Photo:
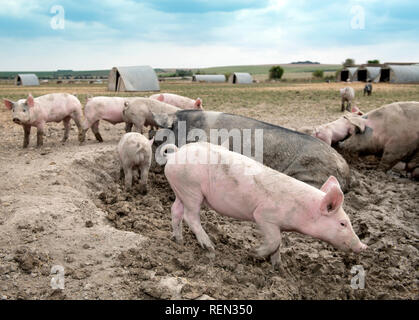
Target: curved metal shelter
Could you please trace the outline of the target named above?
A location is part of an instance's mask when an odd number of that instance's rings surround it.
[[[413,65],[389,65],[383,68],[381,74],[381,81],[385,82],[387,81],[391,83],[419,83],[419,67],[418,63]]]
[[[160,88],[157,76],[154,70],[149,66],[132,66],[130,67],[113,67],[109,74],[108,83],[108,91],[160,91]]]
[[[347,67],[343,69],[342,69],[338,75],[338,81],[344,81],[346,82],[349,78],[350,82],[354,80],[354,76],[356,72],[358,69],[358,67]]]
[[[40,85],[38,77],[37,78],[36,74],[17,74],[15,78],[15,85],[20,86],[38,86]]]
[[[358,68],[353,77],[355,81],[374,82],[379,82],[380,80],[381,67],[362,66]]]
[[[195,75],[192,77],[192,81],[197,82],[204,82],[219,83],[227,81],[224,75]]]
[[[229,82],[233,83],[234,84],[249,84],[253,83],[253,79],[251,75],[249,73],[245,73],[235,72],[230,77]]]

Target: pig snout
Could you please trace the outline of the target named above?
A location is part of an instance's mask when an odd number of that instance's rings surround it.
[[[13,122],[18,124],[22,124],[21,123],[20,119],[16,118],[13,118]]]
[[[360,253],[360,252],[365,250],[369,247],[363,243],[359,241],[359,245],[355,246],[357,247],[352,247],[352,251],[356,253]]]

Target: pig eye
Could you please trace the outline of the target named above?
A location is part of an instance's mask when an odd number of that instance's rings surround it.
[[[344,222],[340,222],[340,224],[342,227],[346,227],[346,223]]]

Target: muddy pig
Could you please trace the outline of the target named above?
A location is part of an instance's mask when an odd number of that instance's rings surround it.
[[[317,139],[308,135],[254,119],[242,116],[219,112],[192,110],[181,110],[170,116],[164,115],[154,115],[155,120],[160,127],[170,129],[168,133],[173,134],[173,139],[164,143],[176,143],[180,148],[183,144],[196,141],[198,130],[202,136],[198,137],[199,141],[209,142],[220,145],[227,144],[230,150],[253,157],[257,160],[271,168],[317,187],[321,186],[328,177],[332,175],[337,178],[342,188],[346,193],[350,184],[350,171],[346,162],[336,150]],[[156,141],[161,143],[161,134],[165,135],[167,130],[159,130],[156,134]]]
[[[141,134],[136,132],[130,132],[123,136],[118,144],[117,149],[121,167],[120,169],[121,179],[124,179],[126,191],[131,190],[134,174],[133,170],[138,170],[140,177],[139,190],[142,194],[147,192],[147,186],[148,174],[151,162],[152,154],[152,149],[153,139],[149,140]]]
[[[90,127],[91,128],[96,138],[99,142],[103,142],[103,139],[99,131],[99,121],[104,120],[114,125],[118,123],[124,122],[122,118],[122,112],[124,107],[124,103],[129,100],[135,98],[109,97],[99,96],[97,97],[88,98],[84,111],[85,119],[83,126],[83,136],[82,141],[86,140],[85,139],[86,133]],[[126,132],[130,132],[130,128],[126,127]]]
[[[135,98],[125,102],[122,114],[122,118],[125,122],[128,129],[131,130],[132,126],[135,125],[137,131],[144,133],[145,126],[149,125],[153,127],[157,127],[157,125],[153,118],[153,113],[159,115],[163,115],[167,116],[173,114],[177,111],[182,109],[160,101],[148,98]]]
[[[149,97],[152,99],[158,100],[160,101],[177,107],[183,109],[198,109],[203,110],[202,101],[202,99],[198,98],[195,100],[189,98],[174,94],[168,93],[164,93],[162,94],[156,94]]]
[[[182,242],[182,223],[183,217],[195,235],[201,247],[213,250],[214,246],[201,225],[200,218],[200,205],[205,204],[219,213],[233,218],[255,222],[264,236],[264,243],[255,251],[259,257],[271,256],[271,260],[274,265],[280,264],[281,231],[293,231],[308,235],[327,242],[344,251],[360,252],[366,248],[354,232],[350,221],[343,208],[344,196],[335,177],[329,177],[320,190],[305,183],[269,168],[254,160],[220,146],[204,142],[185,144],[179,150],[174,144],[166,144],[160,151],[162,156],[168,157],[164,172],[176,197],[171,209],[173,234],[176,241]],[[169,149],[173,149],[173,153],[165,153]]]
[[[368,154],[382,155],[379,166],[379,169],[386,171],[390,169],[398,162],[402,161],[407,163],[406,170],[411,171],[416,175],[415,170],[419,165],[419,102],[396,102],[371,111],[358,118],[357,123],[353,123],[355,127],[353,134],[346,140],[340,144],[343,150],[359,153]]]
[[[332,122],[315,127],[303,127],[299,129],[299,131],[310,135],[319,139],[323,141],[329,145],[332,145],[344,140],[350,135],[354,133],[356,124],[359,124],[360,119],[362,119],[358,116],[364,114],[356,107],[352,109],[352,113],[349,113]]]
[[[30,93],[26,99],[21,99],[16,102],[6,99],[4,101],[6,107],[12,111],[13,122],[22,125],[24,132],[24,137],[23,148],[28,147],[31,128],[34,125],[37,129],[37,147],[43,146],[44,127],[47,122],[63,122],[65,130],[63,140],[64,143],[69,137],[70,125],[70,120],[73,119],[78,127],[79,135],[79,140],[81,143],[83,137],[82,122],[82,105],[76,96],[65,93],[48,94],[34,98]]]

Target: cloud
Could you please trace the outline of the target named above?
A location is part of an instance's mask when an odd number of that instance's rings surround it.
[[[416,16],[419,11],[419,3],[413,0],[357,0],[342,2],[310,0],[177,0],[88,0],[84,1],[56,0],[24,1],[5,1],[0,7],[0,42],[5,48],[1,54],[0,67],[16,69],[23,65],[53,69],[57,64],[63,67],[86,66],[86,60],[94,67],[111,67],[116,59],[121,64],[136,64],[147,61],[155,66],[186,66],[190,63],[196,66],[205,66],[221,64],[275,63],[301,59],[311,59],[326,62],[340,62],[345,51],[356,56],[363,56],[366,49],[378,48],[383,51],[370,51],[372,59],[380,54],[384,57],[391,56],[391,60],[403,60],[408,53],[400,49],[398,59],[394,54],[394,43],[401,43],[403,47],[417,52],[419,45],[416,40],[419,29]],[[65,30],[55,30],[51,28],[51,7],[57,4],[62,5],[65,11]],[[355,14],[350,10],[355,6],[361,6],[365,19],[365,28],[357,29],[350,26]],[[33,52],[40,56],[35,61]]]

